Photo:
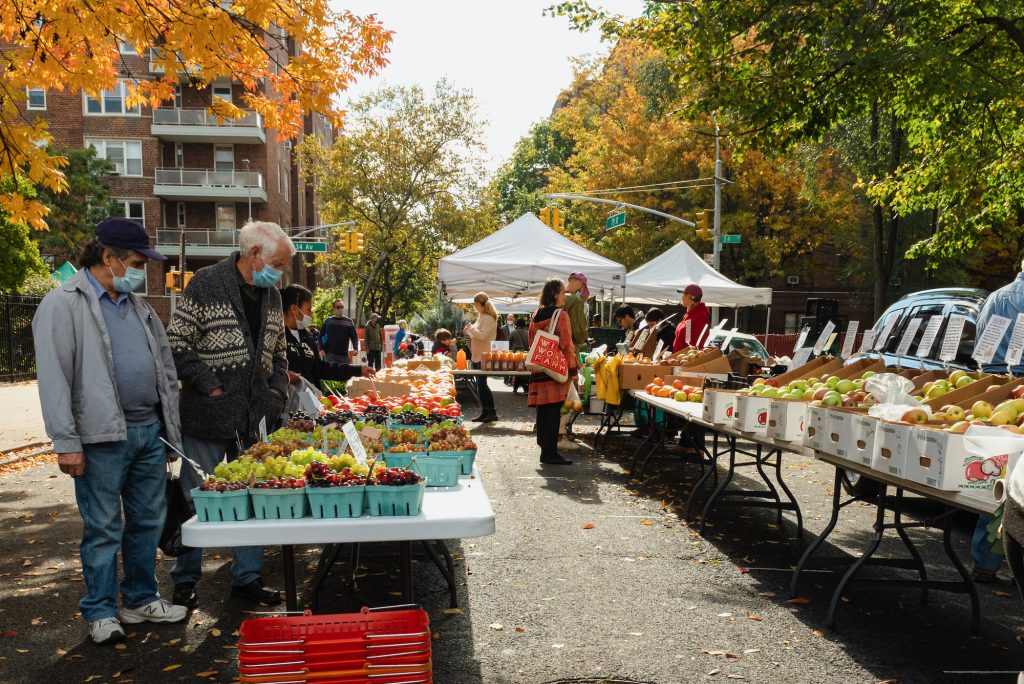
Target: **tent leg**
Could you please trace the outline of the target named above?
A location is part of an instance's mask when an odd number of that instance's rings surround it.
[[[767,343],[767,337],[769,333],[770,327],[771,305],[768,305],[767,310],[766,320],[765,337]]]

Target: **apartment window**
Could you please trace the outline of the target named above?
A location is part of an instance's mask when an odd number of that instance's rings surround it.
[[[177,226],[180,228],[184,228],[186,225],[186,206],[184,202],[176,202],[176,210]]]
[[[795,334],[799,332],[798,328],[800,313],[790,312],[786,312],[784,320],[784,334]]]
[[[45,89],[38,87],[27,88],[27,94],[28,100],[27,105],[27,109],[32,110],[46,110],[46,93]]]
[[[176,141],[174,150],[175,156],[175,168],[184,168],[183,151],[183,143]]]
[[[174,92],[173,107],[176,109],[182,109],[182,89],[180,84],[176,84],[174,87]]]
[[[124,217],[134,221],[144,228],[145,226],[145,205],[143,200],[118,200],[122,206]]]
[[[228,102],[232,102],[232,88],[230,84],[213,84],[213,95]]]
[[[129,42],[118,39],[117,42],[120,55],[136,55],[138,54],[133,44]]]
[[[214,171],[227,171],[229,172],[234,170],[234,151],[232,146],[218,146],[214,147]]]
[[[86,114],[95,115],[138,115],[142,113],[139,104],[128,108],[126,101],[129,90],[128,81],[120,81],[113,91],[102,91],[98,99],[86,94]]]
[[[94,148],[98,158],[106,159],[114,164],[116,173],[126,176],[141,176],[143,171],[141,142],[137,141],[111,140],[87,139],[85,144]]]
[[[216,207],[216,222],[217,230],[235,230],[237,226],[236,219],[236,209],[234,204],[218,204]]]

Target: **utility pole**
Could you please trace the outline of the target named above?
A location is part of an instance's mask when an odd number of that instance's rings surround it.
[[[721,217],[722,167],[720,152],[719,129],[716,116],[714,117],[715,131],[715,158],[714,181],[714,205],[713,228],[713,269],[721,274]],[[712,325],[717,325],[719,318],[719,307],[713,307]]]
[[[252,192],[250,168],[250,160],[246,158],[242,160],[246,168],[246,179],[245,181],[247,190],[248,210],[248,217],[247,222],[252,222]]]

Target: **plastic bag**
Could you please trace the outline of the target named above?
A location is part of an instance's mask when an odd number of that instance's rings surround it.
[[[865,387],[868,391],[878,402],[867,411],[870,416],[892,421],[898,421],[911,409],[922,409],[930,419],[932,413],[930,407],[915,399],[910,393],[913,388],[913,382],[907,378],[902,377],[892,373],[883,373],[874,376],[867,380]]]

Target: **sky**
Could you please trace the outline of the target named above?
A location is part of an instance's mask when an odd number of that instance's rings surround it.
[[[572,57],[605,53],[609,46],[601,42],[599,30],[581,33],[570,30],[566,18],[542,16],[543,10],[557,1],[553,0],[332,0],[332,7],[348,9],[359,15],[376,13],[385,26],[395,32],[391,46],[390,63],[377,78],[361,81],[348,92],[356,97],[383,85],[421,85],[428,88],[443,77],[458,87],[472,90],[480,104],[482,114],[487,120],[488,169],[493,170],[509,157],[517,140],[528,132],[531,125],[549,115],[558,94],[572,83]],[[592,4],[618,14],[637,16],[642,10],[642,0],[598,0]]]

